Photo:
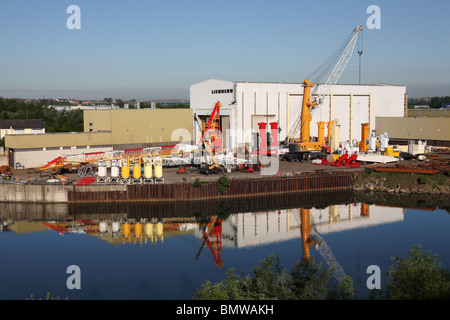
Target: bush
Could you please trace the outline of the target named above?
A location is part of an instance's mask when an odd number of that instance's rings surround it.
[[[386,299],[393,300],[405,299],[409,300],[450,299],[450,272],[442,267],[441,263],[437,263],[437,256],[432,254],[428,251],[424,253],[419,245],[414,245],[409,251],[406,258],[398,257],[391,258],[396,262],[390,268],[387,274],[389,278],[386,285]]]
[[[229,179],[225,174],[218,179],[218,190],[221,194],[225,194],[227,190],[227,188],[231,185],[231,181]]]
[[[200,179],[198,178],[196,178],[193,184],[194,187],[199,187],[204,184],[206,184],[209,182],[205,181],[200,181]]]
[[[312,299],[317,300],[328,299],[355,299],[355,293],[351,278],[348,277],[340,283],[336,284],[329,283],[333,272],[324,270],[321,266],[312,262],[302,263],[298,261],[290,273],[281,267],[280,260],[271,255],[260,262],[249,275],[236,275],[233,269],[228,270],[226,277],[223,281],[213,284],[209,281],[203,284],[200,289],[195,290],[194,300],[199,300],[303,300]]]
[[[279,259],[271,255],[265,259],[246,277],[243,273],[239,276],[234,273],[234,269],[228,270],[226,277],[223,281],[213,284],[209,281],[203,284],[200,289],[195,289],[194,300],[263,300],[267,299],[288,300],[319,300],[356,299],[356,294],[351,277],[347,277],[339,283],[331,283],[332,270],[323,270],[321,264],[316,264],[312,261],[305,263],[297,262],[289,273],[281,267]],[[387,273],[388,279],[384,290],[372,290],[370,299],[398,300],[402,299],[415,300],[450,299],[450,271],[437,263],[437,256],[421,250],[421,246],[415,245],[409,251],[406,258],[398,257],[391,258],[395,261]]]
[[[425,177],[419,177],[418,179],[418,183],[421,184],[426,184],[428,181],[429,180]]]

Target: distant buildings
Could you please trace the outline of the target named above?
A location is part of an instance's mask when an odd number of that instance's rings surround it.
[[[38,134],[45,133],[45,125],[43,120],[39,119],[16,119],[14,120],[0,120],[0,139],[2,139],[5,135],[10,134],[20,135],[21,134]]]
[[[72,105],[62,106],[56,105],[52,105],[48,107],[52,107],[58,111],[62,111],[81,110],[104,110],[119,109],[119,107],[115,105]]]

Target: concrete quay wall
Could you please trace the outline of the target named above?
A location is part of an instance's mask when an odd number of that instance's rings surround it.
[[[85,186],[63,185],[45,185],[23,184],[11,184],[0,184],[0,202],[25,202],[48,203],[69,203],[69,192],[92,192],[119,191],[126,191],[126,185],[105,185]]]

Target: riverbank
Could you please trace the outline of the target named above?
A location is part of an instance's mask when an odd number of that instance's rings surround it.
[[[394,172],[377,172],[370,170],[369,170],[355,174],[353,189],[358,192],[375,192],[405,194],[418,194],[441,195],[450,195],[450,175],[447,173],[425,174],[398,173]]]

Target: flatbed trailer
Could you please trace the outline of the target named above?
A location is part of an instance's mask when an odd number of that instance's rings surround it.
[[[307,151],[289,152],[285,153],[281,156],[281,160],[295,162],[293,161],[302,162],[319,158],[324,158],[327,156],[327,152],[322,150],[318,150],[316,151]]]

